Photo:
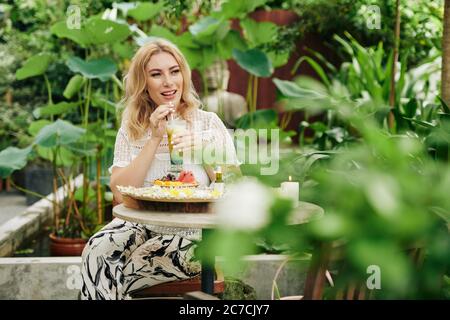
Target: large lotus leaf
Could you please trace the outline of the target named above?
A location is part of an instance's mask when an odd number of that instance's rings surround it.
[[[234,58],[239,65],[241,67],[248,72],[256,76],[261,77],[270,77],[273,71],[273,68],[271,62],[265,53],[258,49],[251,49],[246,51],[242,51],[237,49],[233,49],[232,53]]]
[[[188,31],[187,31],[179,35],[175,37],[177,38],[173,41],[180,47],[184,47],[193,49],[197,49],[201,46],[199,44],[195,43],[193,35]]]
[[[27,162],[27,158],[33,148],[31,146],[24,149],[20,149],[15,147],[9,147],[0,152],[0,177],[5,178],[9,176],[16,170],[20,170],[25,166]]]
[[[323,98],[324,94],[306,88],[302,88],[297,85],[297,83],[291,81],[281,80],[274,77],[273,81],[277,88],[285,97],[290,98],[307,98],[314,99]]]
[[[42,128],[36,136],[35,144],[45,147],[50,148],[58,146],[65,146],[75,142],[80,139],[85,132],[85,130],[77,127],[66,121],[59,119],[57,121]]]
[[[201,56],[202,60],[201,61],[201,65],[198,66],[198,69],[203,70],[204,70],[207,68],[212,65],[217,58],[217,54],[216,53],[212,48],[213,47],[205,47],[200,51],[202,51],[202,55]]]
[[[253,12],[256,8],[261,6],[265,4],[268,0],[228,0],[221,5],[221,10],[214,13],[214,17],[229,19],[232,18],[244,18],[248,13]]]
[[[48,67],[51,61],[51,54],[41,53],[28,59],[21,68],[17,70],[16,75],[16,79],[20,80],[44,74]]]
[[[288,62],[290,55],[290,53],[288,52],[281,53],[269,52],[268,55],[269,59],[270,59],[272,64],[275,69],[284,65]]]
[[[189,27],[189,30],[191,34],[195,37],[206,36],[211,35],[216,31],[219,26],[220,20],[216,19],[212,17],[205,17]]]
[[[222,40],[226,36],[230,29],[230,22],[226,20],[219,20],[212,17],[205,17],[189,27],[189,31],[193,36],[195,40],[205,45],[210,45],[217,42]]]
[[[116,114],[116,110],[118,107],[114,102],[110,101],[105,98],[101,96],[93,96],[92,99],[92,106],[103,109],[110,113],[114,115]]]
[[[135,50],[134,46],[126,42],[117,42],[113,44],[113,51],[118,54],[121,58],[126,59],[131,59],[133,56],[135,52]]]
[[[118,23],[110,20],[106,20],[96,17],[94,18],[90,18],[85,25],[84,30],[89,34],[90,38],[90,42],[93,44],[112,44],[118,42],[124,41],[131,33],[128,26],[124,24]]]
[[[297,83],[289,81],[281,80],[274,77],[273,81],[279,91],[284,99],[284,104],[283,106],[285,110],[301,110],[308,106],[309,111],[315,113],[319,112],[325,108],[333,106],[333,101],[327,92],[325,88],[322,90],[318,90],[314,89],[311,85],[300,87]]]
[[[255,47],[271,42],[277,35],[278,29],[277,25],[271,22],[257,22],[252,19],[248,18],[241,21],[240,24],[243,29],[244,35],[248,41],[251,47]]]
[[[265,127],[269,127],[276,124],[278,121],[278,115],[274,110],[270,109],[264,109],[262,110],[258,110],[254,112],[250,112],[237,119],[236,122],[237,127],[243,129],[248,129],[252,127]]]
[[[67,84],[65,89],[63,93],[63,96],[68,99],[72,98],[72,96],[79,92],[83,85],[85,81],[85,78],[78,74],[76,74],[70,79],[68,84]]]
[[[152,36],[166,39],[172,42],[176,43],[177,41],[177,36],[168,29],[164,27],[154,24],[151,29],[150,34]]]
[[[234,48],[243,51],[248,50],[247,45],[245,41],[240,35],[238,31],[234,30],[230,30],[227,34],[225,38],[221,41],[217,43],[217,47],[219,54],[221,58],[227,60],[231,58],[232,58],[232,51]]]
[[[77,29],[73,28],[68,28],[65,20],[57,23],[52,26],[50,30],[55,35],[60,38],[67,38],[75,42],[80,46],[85,47],[91,43],[91,39],[89,35],[84,28]]]
[[[114,61],[108,58],[92,59],[94,60],[85,61],[77,57],[72,56],[68,58],[66,64],[72,72],[77,73],[81,73],[85,77],[91,79],[99,79],[102,81],[107,81],[111,77],[117,72],[117,67]]]
[[[44,119],[40,119],[42,120],[33,121],[30,125],[28,129],[28,133],[32,136],[36,136],[41,129],[46,126],[52,123],[51,121]]]
[[[202,50],[200,49],[194,49],[187,47],[179,46],[179,48],[185,57],[191,69],[198,69],[202,64],[203,59],[202,56]]]
[[[37,118],[44,117],[42,116],[47,116],[65,114],[71,111],[76,108],[79,104],[78,102],[61,102],[57,104],[51,104],[44,107],[41,107],[37,108],[33,111],[33,115]]]
[[[59,154],[56,160],[56,165],[59,166],[71,166],[75,160],[76,160],[73,152],[68,149],[62,146],[59,150]],[[44,159],[46,159],[51,162],[53,161],[53,150],[50,148],[43,147],[41,146],[37,146],[37,152],[40,157]]]
[[[80,157],[92,157],[96,155],[97,153],[97,145],[93,143],[84,141],[82,142],[76,142],[66,146],[66,148],[75,154]]]
[[[90,123],[87,127],[87,131],[85,136],[85,140],[94,144],[104,144],[105,137],[107,130],[108,130],[106,125],[102,122],[101,121],[97,121],[97,122]]]
[[[133,18],[138,21],[146,21],[151,19],[161,12],[161,11],[164,7],[164,1],[160,1],[156,3],[139,3],[135,8],[127,10],[127,15],[132,17]]]

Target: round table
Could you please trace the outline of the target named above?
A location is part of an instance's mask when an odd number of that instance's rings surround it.
[[[121,204],[113,208],[113,215],[116,217],[130,222],[153,225],[169,227],[194,228],[199,229],[215,229],[218,225],[217,215],[213,213],[189,213],[167,212],[154,211],[130,209]],[[300,201],[290,218],[289,225],[296,225],[306,223],[321,217],[324,213],[322,208],[314,204]]]
[[[218,227],[218,219],[216,214],[212,213],[190,213],[166,212],[143,210],[138,210],[125,207],[122,203],[113,208],[113,216],[129,222],[159,226],[189,228],[202,229],[202,238],[207,238],[206,234]],[[325,211],[320,207],[314,204],[300,201],[298,205],[290,216],[289,225],[299,225],[321,218]],[[201,279],[202,287],[202,291],[209,294],[213,294],[214,282],[214,264],[210,265],[205,261],[201,261],[202,269]]]

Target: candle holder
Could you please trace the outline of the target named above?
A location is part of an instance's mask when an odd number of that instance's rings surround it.
[[[286,198],[290,198],[293,202],[293,207],[297,207],[299,203],[299,182],[292,181],[292,179],[290,175],[289,177],[289,181],[282,182],[280,186],[281,195]]]

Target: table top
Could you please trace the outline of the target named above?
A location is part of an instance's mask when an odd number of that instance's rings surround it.
[[[217,227],[218,223],[217,215],[213,213],[189,213],[167,212],[158,212],[154,211],[130,209],[121,204],[113,207],[113,215],[118,218],[131,222],[143,224],[171,227],[191,228],[202,229],[212,229]],[[293,214],[291,214],[289,224],[294,225],[303,224],[319,218],[324,215],[324,210],[320,207],[314,204],[300,201]]]

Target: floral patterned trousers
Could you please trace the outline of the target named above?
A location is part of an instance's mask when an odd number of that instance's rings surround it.
[[[197,276],[200,272],[200,263],[194,260],[193,253],[195,246],[194,242],[178,235],[158,234],[148,229],[145,225],[129,222],[116,218],[90,238],[83,252],[81,273],[83,281],[81,292],[81,299],[119,300],[124,299],[134,292],[161,283],[177,280],[182,280]]]

